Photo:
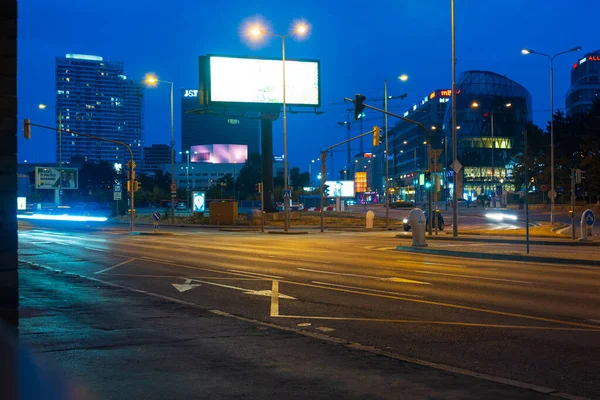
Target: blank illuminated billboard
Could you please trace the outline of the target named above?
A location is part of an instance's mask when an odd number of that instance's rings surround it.
[[[209,56],[210,84],[210,103],[283,104],[283,77],[282,60],[213,56]],[[286,105],[320,106],[319,69],[319,61],[286,60]]]

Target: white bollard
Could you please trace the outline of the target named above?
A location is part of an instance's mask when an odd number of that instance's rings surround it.
[[[411,227],[412,233],[412,247],[426,247],[427,245],[425,237],[426,227],[426,219],[424,214],[422,210],[418,208],[415,208],[410,211],[408,218],[409,223]]]
[[[371,229],[373,228],[374,220],[374,216],[375,216],[373,211],[369,210],[366,214],[366,227],[367,229]]]

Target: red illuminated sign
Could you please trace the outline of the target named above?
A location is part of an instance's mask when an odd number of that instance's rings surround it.
[[[440,95],[443,97],[450,97],[451,95],[451,89],[447,89],[449,90],[442,90],[440,91]]]
[[[589,56],[588,59],[590,61],[600,61],[600,56]]]

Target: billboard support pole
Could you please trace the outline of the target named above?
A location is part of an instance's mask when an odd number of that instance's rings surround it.
[[[130,174],[129,178],[131,191],[130,193],[131,199],[130,224],[130,232],[134,231],[134,184],[135,178],[133,173],[135,166],[133,155],[131,148],[126,144],[122,142],[114,140],[104,138],[92,135],[71,131],[67,131],[59,127],[59,132],[67,132],[77,136],[81,136],[100,141],[108,142],[117,144],[125,147],[128,151],[130,155]],[[57,129],[47,126],[33,123],[29,123],[30,126],[34,126],[40,128],[51,130],[55,131]]]

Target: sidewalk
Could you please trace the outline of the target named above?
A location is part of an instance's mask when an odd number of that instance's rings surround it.
[[[192,304],[132,291],[74,275],[56,273],[20,264],[21,306],[20,343],[33,349],[38,362],[53,366],[54,371],[63,371],[67,381],[92,393],[88,398],[109,399],[182,399],[186,398],[229,399],[233,398],[256,399],[284,398],[289,399],[448,399],[549,399],[561,395],[551,389],[522,385],[504,380],[496,381],[459,373],[449,368],[439,369],[420,363],[408,362],[374,349],[366,349],[357,344],[220,314]],[[39,388],[39,398],[57,398]]]

